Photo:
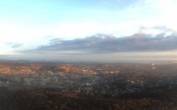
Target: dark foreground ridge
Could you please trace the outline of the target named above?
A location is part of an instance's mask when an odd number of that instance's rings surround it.
[[[44,89],[22,90],[8,91],[4,92],[5,88],[2,88],[4,89],[0,91],[3,95],[0,96],[1,100],[0,110],[5,110],[176,110],[177,108],[176,106],[177,102],[176,100],[177,98],[176,92],[168,91],[157,93],[145,92],[141,92],[139,96],[138,93],[130,94],[126,94],[126,97],[122,98],[109,98],[78,96],[77,94],[70,92],[62,92],[57,90],[51,89]]]
[[[176,110],[177,108],[177,67],[177,63],[158,63],[120,64],[78,64],[50,63],[36,63],[14,62],[0,62],[0,110]]]

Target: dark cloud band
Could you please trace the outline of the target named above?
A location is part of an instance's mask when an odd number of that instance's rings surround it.
[[[130,36],[128,36],[118,38],[114,36],[102,34],[99,34],[81,39],[67,40],[55,39],[51,40],[51,41],[50,45],[42,46],[41,46],[36,50],[41,51],[58,51],[73,50],[91,52],[97,53],[114,52],[138,52],[157,51],[161,51],[176,50],[177,48],[177,34],[175,33],[173,33],[167,36],[166,35],[165,33],[162,33],[155,36],[149,35],[151,34],[138,33]]]

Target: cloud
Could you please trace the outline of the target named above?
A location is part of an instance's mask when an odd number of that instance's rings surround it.
[[[107,53],[126,52],[140,52],[165,51],[176,50],[177,48],[177,33],[174,33],[174,32],[169,35],[163,32],[164,33],[160,33],[154,36],[154,35],[142,33],[138,33],[128,36],[120,37],[116,37],[111,35],[103,34],[98,34],[88,37],[81,39],[67,40],[55,39],[51,40],[49,45],[44,45],[39,47],[36,51],[77,51],[93,53]],[[161,29],[161,28],[165,29],[162,27],[157,27]]]
[[[8,45],[12,48],[17,48],[22,46],[22,44],[20,43],[13,43],[11,42],[6,44]]]
[[[51,43],[42,45],[35,49],[22,51],[21,50],[20,54],[16,55],[16,58],[22,59],[21,58],[29,60],[35,60],[58,61],[62,61],[81,62],[79,61],[88,62],[124,62],[153,61],[151,62],[158,61],[176,61],[177,39],[177,33],[171,31],[167,27],[160,26],[156,27],[145,27],[143,28],[150,29],[165,30],[160,33],[155,35],[153,34],[149,34],[141,32],[138,32],[129,36],[115,37],[117,36],[106,34],[96,34],[88,37],[70,40],[56,38],[48,41]],[[172,33],[168,35],[165,33],[168,33],[170,32]]]
[[[153,27],[153,29],[162,30],[160,31],[169,32],[174,32],[176,31],[172,29],[165,26],[157,26]]]

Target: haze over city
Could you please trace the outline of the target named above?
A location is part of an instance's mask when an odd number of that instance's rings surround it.
[[[119,62],[164,61],[177,61],[176,55],[177,43],[177,22],[176,24],[177,15],[175,12],[177,4],[177,0],[95,0],[54,0],[8,0],[4,1],[0,1],[0,25],[0,59],[9,60],[36,60],[59,61],[68,61],[75,62],[80,61],[89,62]]]
[[[0,110],[177,110],[177,33],[177,16],[176,12],[177,8],[177,0],[0,0]]]

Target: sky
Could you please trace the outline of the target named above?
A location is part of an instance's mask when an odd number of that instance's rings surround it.
[[[88,62],[86,61],[111,62],[153,61],[176,61],[177,49],[177,21],[176,23],[177,16],[176,12],[177,8],[177,0],[0,0],[0,59],[25,60],[37,60],[60,61],[70,61],[77,62],[81,61]]]

